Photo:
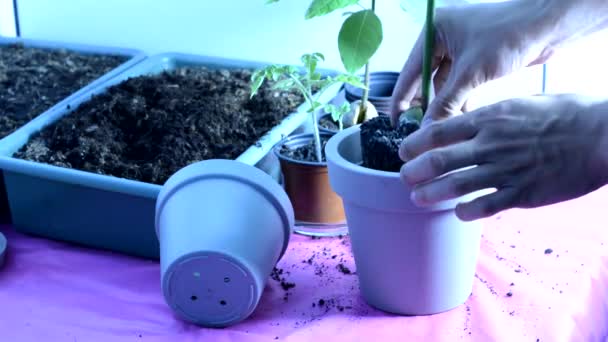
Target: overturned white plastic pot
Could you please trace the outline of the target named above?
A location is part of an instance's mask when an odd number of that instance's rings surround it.
[[[259,301],[267,280],[273,268],[286,250],[294,223],[293,209],[285,191],[271,176],[256,168],[237,161],[225,160],[207,160],[192,164],[180,170],[165,183],[157,199],[155,224],[160,246],[161,278],[162,289],[167,304],[183,319],[203,326],[224,327],[240,322],[252,314]]]
[[[335,134],[326,145],[326,152],[330,182],[333,189],[343,200],[348,227],[362,295],[370,305],[384,311],[405,315],[421,315],[434,314],[452,309],[464,303],[471,294],[481,237],[481,222],[462,222],[455,214],[455,206],[462,198],[423,208],[415,206],[410,199],[410,189],[400,180],[399,173],[379,171],[360,166],[361,162],[360,133],[358,125]]]

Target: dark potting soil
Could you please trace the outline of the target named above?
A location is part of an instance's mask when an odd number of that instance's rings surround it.
[[[314,162],[318,162],[315,150],[314,139],[312,139],[305,145],[294,148],[284,145],[281,147],[280,154],[292,159],[300,161]],[[330,138],[329,136],[321,136],[321,145],[322,161],[325,162],[326,161],[325,152],[325,148],[326,144]]]
[[[52,106],[124,62],[127,58],[120,56],[81,54],[64,50],[53,50],[25,47],[20,44],[0,46],[0,138],[4,137],[11,133],[24,124],[45,111]]]
[[[328,115],[326,116],[322,116],[319,121],[319,126],[326,129],[337,132],[339,130],[339,126],[337,122],[336,122],[331,118],[332,117]]]
[[[363,166],[369,168],[383,171],[398,172],[403,164],[403,162],[400,158],[398,153],[400,145],[404,138],[418,129],[419,125],[414,122],[407,122],[403,121],[395,128],[391,125],[390,116],[380,115],[361,124],[360,129],[361,143]]]
[[[157,184],[163,184],[173,173],[191,163],[212,158],[234,159],[243,152],[302,103],[304,99],[299,93],[271,90],[272,83],[264,83],[257,95],[250,99],[250,84],[251,70],[212,70],[204,68],[183,68],[153,76],[149,75],[131,78],[84,103],[71,114],[44,129],[16,153],[14,157],[70,168]]]

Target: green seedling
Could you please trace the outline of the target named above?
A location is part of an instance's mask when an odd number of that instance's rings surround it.
[[[251,97],[255,96],[260,87],[266,80],[274,82],[272,88],[278,90],[291,90],[295,89],[299,91],[305,99],[308,106],[307,112],[311,114],[316,158],[318,162],[323,162],[322,158],[321,143],[316,112],[323,107],[334,117],[341,119],[345,112],[345,106],[325,106],[318,100],[322,95],[326,91],[332,86],[339,83],[347,83],[365,89],[365,85],[361,82],[359,78],[350,74],[339,74],[335,76],[323,76],[317,69],[317,65],[326,59],[323,54],[317,52],[315,53],[302,55],[301,60],[304,69],[288,65],[270,65],[256,71],[252,74],[251,83]]]
[[[343,121],[343,116],[351,110],[351,108],[348,103],[345,103],[340,106],[337,106],[332,104],[328,104],[324,107],[326,112],[331,114],[331,117],[333,121],[337,122],[339,126],[339,130],[342,130],[344,128]]]
[[[376,52],[381,44],[383,37],[382,24],[380,19],[375,13],[375,0],[371,0],[371,8],[366,8],[361,5],[359,0],[312,0],[305,14],[305,20],[323,16],[338,10],[346,8],[353,5],[357,5],[362,8],[357,11],[349,11],[344,13],[345,19],[340,29],[338,36],[338,46],[340,57],[345,69],[350,75],[354,75],[361,68],[365,67],[364,80],[363,84],[365,85],[361,102],[358,103],[359,109],[352,109],[356,114],[355,123],[360,123],[369,117],[373,117],[373,115],[367,115],[369,90],[369,62],[371,58]],[[267,0],[266,3],[275,3],[280,0]],[[344,122],[338,121],[341,128]]]
[[[356,5],[362,9],[355,11],[346,11],[342,14],[346,17],[340,29],[338,36],[338,48],[342,62],[347,72],[352,75],[365,66],[364,79],[364,90],[357,114],[356,123],[360,123],[371,116],[365,114],[368,107],[370,61],[382,43],[383,37],[383,29],[381,20],[375,13],[375,0],[371,0],[371,8],[362,7],[360,0],[312,0],[305,14],[305,20],[323,16]],[[423,71],[423,105],[421,109],[425,110],[428,105],[431,73],[430,66],[430,55],[432,51],[434,38],[433,25],[434,19],[435,5],[444,6],[458,5],[463,3],[480,2],[476,0],[427,0],[426,2],[418,0],[400,0],[401,9],[411,14],[414,20],[426,21],[425,52]],[[280,2],[278,0],[266,0],[267,4]]]

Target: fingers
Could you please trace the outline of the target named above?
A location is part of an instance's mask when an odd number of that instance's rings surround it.
[[[390,117],[393,125],[397,124],[400,112],[409,107],[409,102],[414,96],[421,83],[421,79],[423,52],[423,35],[421,34],[414,45],[410,54],[401,71],[392,94]]]
[[[392,124],[397,125],[399,116],[402,111],[407,109],[412,106],[412,100],[416,97],[420,97],[421,78],[423,61],[424,39],[424,28],[416,42],[399,76],[392,95],[390,115]],[[436,42],[432,66],[432,70],[435,70],[439,65],[443,57],[443,50],[439,42]]]
[[[465,59],[461,59],[450,68],[447,78],[439,89],[439,91],[431,102],[425,114],[432,120],[442,120],[460,112],[464,107],[470,93],[475,87],[476,81]]]
[[[469,141],[451,146],[432,150],[423,154],[418,158],[413,159],[402,166],[400,174],[403,181],[410,185],[414,185],[430,181],[447,173],[453,171],[470,166],[475,165],[474,152],[475,147],[473,143]]]
[[[476,191],[498,187],[503,177],[496,167],[492,165],[485,164],[446,175],[431,182],[417,186],[411,193],[412,201],[417,205],[421,206],[430,205],[435,203],[460,197]]]
[[[517,197],[517,190],[514,188],[502,188],[495,192],[475,199],[469,202],[458,204],[456,208],[456,214],[462,221],[471,221],[492,216],[502,211],[513,208],[515,205]]]
[[[452,62],[449,58],[445,58],[441,63],[438,68],[433,79],[433,82],[435,93],[436,94],[440,93],[447,80],[451,70],[452,66]]]
[[[399,152],[400,158],[404,161],[412,160],[423,153],[432,149],[445,146],[473,138],[477,133],[477,129],[474,125],[471,115],[465,114],[444,120],[435,122],[413,133],[404,140],[400,147]]]

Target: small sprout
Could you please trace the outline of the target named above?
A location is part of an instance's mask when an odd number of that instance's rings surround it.
[[[407,110],[401,113],[399,119],[400,123],[402,120],[410,122],[411,121],[416,122],[420,124],[423,118],[424,113],[421,107],[412,107]]]
[[[362,100],[358,100],[351,103],[349,112],[344,115],[342,120],[344,127],[350,127],[364,122],[378,116],[377,110],[371,102],[367,102],[367,106],[362,110]]]
[[[322,103],[317,99],[332,86],[339,83],[349,83],[356,87],[365,87],[359,78],[353,75],[338,75],[334,77],[330,76],[323,77],[317,70],[318,63],[325,60],[324,54],[316,52],[309,54],[305,54],[301,56],[301,61],[304,67],[302,71],[293,66],[279,65],[270,65],[255,71],[251,77],[251,97],[255,96],[262,85],[266,80],[274,82],[271,88],[279,90],[298,90],[305,99],[308,105],[307,112],[311,113],[313,122],[313,130],[316,158],[318,162],[322,162],[322,154],[320,137],[316,115],[316,111],[322,108]],[[342,108],[326,108],[334,115],[339,116],[343,115]],[[314,95],[312,89],[319,89]]]
[[[326,112],[331,114],[331,117],[333,121],[338,123],[340,131],[344,128],[343,121],[343,119],[344,115],[348,113],[351,109],[349,103],[345,103],[340,106],[339,107],[335,105],[331,104],[327,104],[325,107]]]

